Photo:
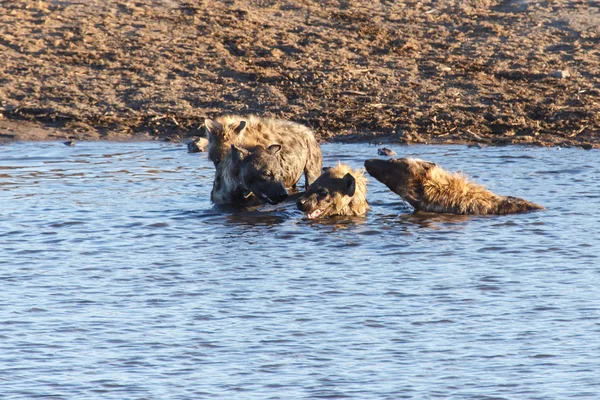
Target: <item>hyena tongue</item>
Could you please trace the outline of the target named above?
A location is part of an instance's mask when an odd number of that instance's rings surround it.
[[[309,219],[313,219],[319,217],[323,212],[321,209],[317,209],[308,214],[307,216]]]

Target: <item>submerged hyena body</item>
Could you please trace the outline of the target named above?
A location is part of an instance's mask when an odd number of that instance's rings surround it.
[[[365,161],[365,168],[370,175],[387,186],[393,191],[414,207],[415,211],[462,214],[473,214],[477,215],[494,214],[498,215],[544,209],[544,207],[521,198],[497,195],[482,186],[472,182],[459,173],[450,173],[433,163],[417,159],[406,158],[387,160],[373,159]]]
[[[324,218],[332,216],[360,216],[365,215],[369,208],[366,198],[367,192],[367,181],[362,170],[352,170],[348,165],[339,163],[336,167],[327,168],[317,180],[310,185],[306,192],[297,201],[297,207],[306,214],[309,219],[320,218]]]
[[[287,194],[286,189],[294,188],[303,175],[306,188],[319,176],[322,167],[322,157],[320,147],[311,130],[305,126],[288,121],[273,119],[264,119],[254,116],[243,117],[237,116],[224,116],[213,121],[208,119],[205,123],[209,132],[209,156],[216,166],[215,179],[211,196],[212,201],[218,204],[270,203],[275,204],[283,200]]]

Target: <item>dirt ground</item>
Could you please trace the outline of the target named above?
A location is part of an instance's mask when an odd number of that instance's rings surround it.
[[[264,114],[293,120],[313,126],[322,141],[368,141],[402,143],[528,143],[553,146],[600,147],[600,1],[459,0],[454,1],[252,0],[135,0],[0,0],[0,140],[73,139],[77,140],[153,138],[177,140],[203,134],[202,119],[227,112]]]

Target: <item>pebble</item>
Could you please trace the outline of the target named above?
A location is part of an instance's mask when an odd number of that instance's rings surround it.
[[[565,79],[570,77],[571,75],[569,71],[567,70],[557,70],[551,75],[554,77],[560,79]]]
[[[282,51],[276,48],[275,48],[271,50],[271,56],[278,59],[284,57],[285,55],[286,54]]]
[[[75,146],[75,142],[74,140],[70,140],[65,142],[64,141],[64,145],[69,146]]]

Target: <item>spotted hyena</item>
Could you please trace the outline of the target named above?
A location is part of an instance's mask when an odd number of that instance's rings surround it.
[[[242,185],[239,179],[239,171],[234,171],[231,157],[227,156],[219,164],[216,168],[211,195],[211,201],[216,204],[223,204],[247,207],[265,204],[256,195]]]
[[[211,199],[218,204],[230,204],[241,205],[266,203],[275,204],[281,202],[287,195],[287,189],[294,188],[303,175],[306,188],[319,176],[322,166],[322,157],[320,147],[311,130],[305,126],[288,121],[269,119],[261,119],[255,116],[250,116],[246,119],[236,116],[226,116],[209,123],[209,155],[215,164],[216,170]],[[228,150],[224,149],[227,142]]]
[[[212,161],[216,168],[225,155],[229,153],[232,144],[243,141],[249,120],[252,120],[253,124],[250,132],[262,131],[264,124],[260,120],[253,116],[246,117],[237,115],[227,115],[216,118],[215,120],[209,119],[205,119],[204,124],[206,128],[208,140],[208,158]]]
[[[281,202],[287,198],[288,194],[284,181],[284,172],[281,166],[281,161],[278,155],[282,150],[282,145],[274,144],[265,149],[260,146],[251,150],[241,148],[231,145],[231,153],[225,157],[217,167],[211,197],[212,201],[218,204],[231,204],[245,206],[257,205],[263,203],[276,204]]]
[[[409,158],[387,160],[373,159],[365,161],[365,168],[370,175],[387,186],[393,191],[414,207],[415,211],[462,214],[475,214],[479,215],[492,214],[498,215],[544,209],[544,207],[517,197],[496,195],[482,186],[470,181],[460,173],[451,173],[431,162]]]
[[[366,199],[367,191],[367,180],[362,170],[353,170],[346,164],[338,163],[337,167],[327,168],[317,180],[311,184],[307,190],[296,202],[298,208],[305,213],[307,217],[311,219],[328,217],[337,215],[342,216],[362,216],[370,209]]]
[[[216,167],[229,152],[232,144],[242,148],[253,148],[260,146],[266,149],[273,144],[281,144],[284,148],[282,155],[295,151],[301,151],[305,159],[304,163],[313,176],[310,183],[319,176],[321,166],[317,171],[316,165],[322,163],[320,148],[311,129],[303,125],[291,121],[271,118],[262,118],[255,115],[242,116],[238,115],[225,115],[212,120],[207,118],[204,123],[208,134],[208,156]]]

